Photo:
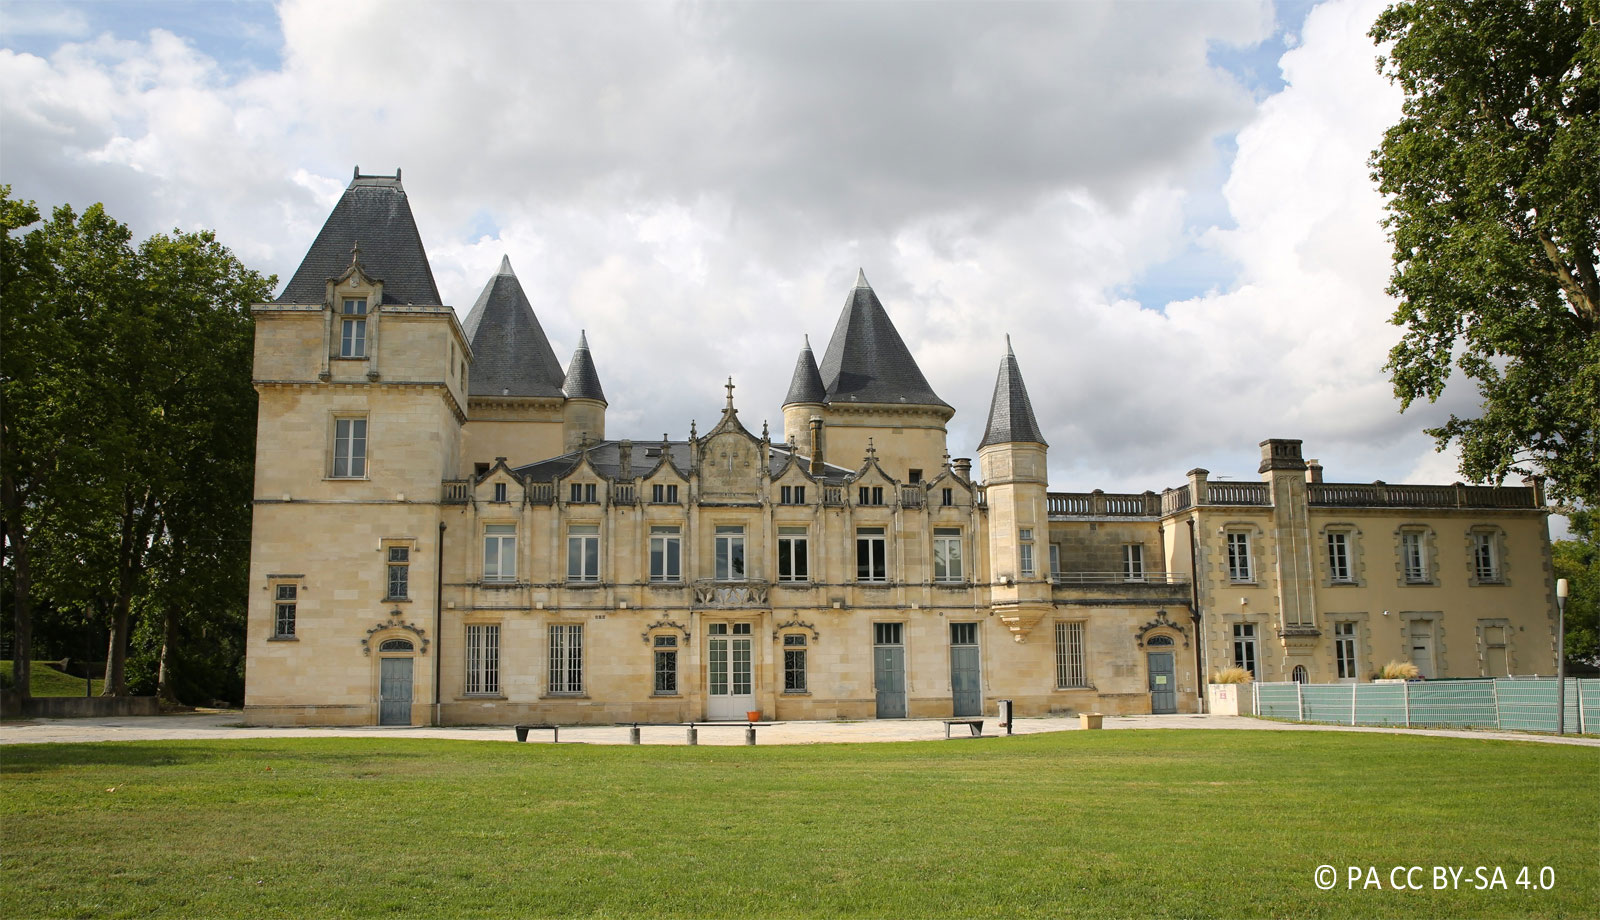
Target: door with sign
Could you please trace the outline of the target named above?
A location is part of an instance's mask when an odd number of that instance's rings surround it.
[[[1176,690],[1174,678],[1174,654],[1170,652],[1153,652],[1148,654],[1149,687],[1151,696],[1151,713],[1156,714],[1176,714]]]

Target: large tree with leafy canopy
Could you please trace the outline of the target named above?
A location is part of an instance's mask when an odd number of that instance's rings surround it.
[[[1385,50],[1378,67],[1405,91],[1403,113],[1372,157],[1375,179],[1389,198],[1387,224],[1395,249],[1390,292],[1401,300],[1393,321],[1406,329],[1387,366],[1403,407],[1420,398],[1438,399],[1456,368],[1479,387],[1481,411],[1428,430],[1442,447],[1457,442],[1464,475],[1495,481],[1512,472],[1546,474],[1554,498],[1594,506],[1600,498],[1600,112],[1600,0],[1421,0],[1396,4],[1380,14],[1370,34]]]

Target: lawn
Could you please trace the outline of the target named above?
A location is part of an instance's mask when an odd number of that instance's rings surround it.
[[[1592,916],[1600,899],[1600,750],[1531,743],[1331,732],[1103,731],[945,742],[745,748],[556,745],[362,738],[7,746],[0,749],[0,916],[128,917],[491,916],[1215,916]],[[1432,866],[1466,867],[1461,890],[1432,890]],[[1351,865],[1378,869],[1384,890],[1345,888]],[[1507,889],[1470,891],[1477,866],[1506,873]],[[1409,878],[1425,890],[1389,890],[1390,869],[1424,866]],[[1338,888],[1319,892],[1312,875],[1322,863],[1338,867]],[[1541,866],[1553,869],[1553,889],[1536,888]],[[1532,890],[1515,883],[1521,866],[1532,867]]]
[[[33,697],[85,696],[85,681],[81,678],[65,673],[56,667],[56,662],[34,660],[32,664],[30,685]],[[4,685],[10,686],[13,664],[11,660],[0,659],[0,673],[4,674]],[[99,695],[103,686],[103,679],[92,678],[92,695]]]

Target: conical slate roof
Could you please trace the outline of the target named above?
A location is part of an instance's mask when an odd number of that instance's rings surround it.
[[[283,303],[318,304],[325,302],[327,280],[341,276],[351,266],[353,249],[359,244],[359,265],[368,276],[383,282],[383,303],[438,305],[442,302],[398,172],[393,176],[365,176],[357,172],[278,300]]]
[[[590,354],[585,332],[580,331],[580,340],[569,365],[562,389],[566,397],[570,399],[584,398],[605,402],[605,397]]]
[[[807,335],[805,342],[797,360],[791,383],[783,405],[812,403],[821,404],[826,400],[826,391]]]
[[[932,390],[861,271],[836,325],[820,367],[820,374],[828,402],[855,402],[948,406]]]
[[[469,396],[561,397],[565,374],[509,262],[504,256],[498,273],[488,282],[462,325],[473,351],[472,374],[469,381]]]
[[[979,448],[995,444],[1024,442],[1046,444],[1035,417],[1008,335],[1007,340],[1007,352],[1001,363],[989,413],[986,431]]]

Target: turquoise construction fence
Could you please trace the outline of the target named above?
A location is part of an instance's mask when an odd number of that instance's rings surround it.
[[[1509,678],[1428,682],[1313,684],[1290,682],[1253,684],[1254,711],[1261,716],[1299,721],[1354,725],[1473,728],[1547,732],[1557,731],[1557,681],[1553,678]],[[1567,678],[1565,693],[1565,731],[1579,733],[1600,732],[1600,679]]]

